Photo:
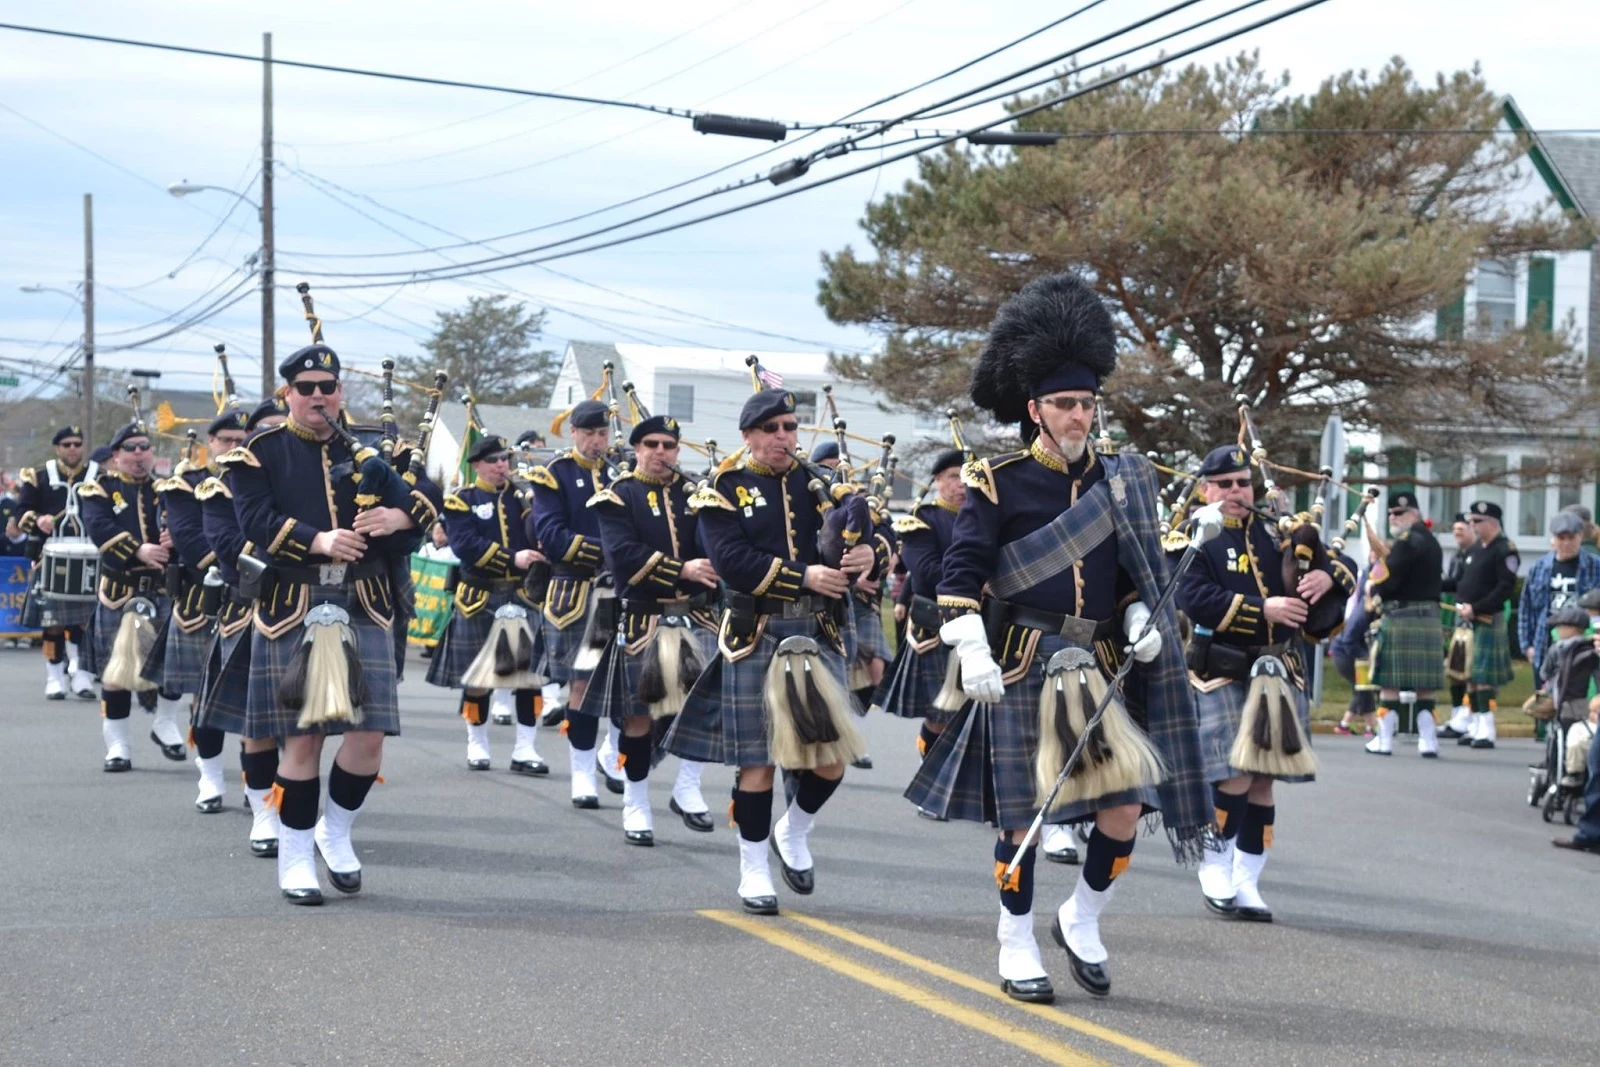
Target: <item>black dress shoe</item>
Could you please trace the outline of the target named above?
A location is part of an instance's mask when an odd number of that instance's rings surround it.
[[[572,797],[572,804],[574,808],[582,810],[591,810],[598,809],[600,806],[598,797],[593,795],[588,796]]]
[[[1273,914],[1269,908],[1259,908],[1240,906],[1235,906],[1233,914],[1235,918],[1246,922],[1269,923],[1273,922]]]
[[[654,842],[653,831],[647,830],[630,830],[625,832],[625,838],[628,844],[645,847],[653,847]]]
[[[1470,746],[1475,749],[1495,749],[1495,742],[1487,738],[1474,740]]]
[[[814,868],[799,870],[789,866],[778,849],[775,838],[770,840],[772,850],[779,860],[782,876],[785,882],[797,895],[811,895],[814,891]]]
[[[195,807],[198,812],[202,814],[210,814],[219,813],[223,807],[223,799],[219,796],[202,799],[195,802]]]
[[[1093,996],[1102,997],[1109,995],[1111,983],[1105,964],[1092,964],[1082,961],[1069,947],[1065,938],[1063,929],[1058,916],[1052,922],[1052,936],[1058,945],[1065,950],[1069,958],[1070,969],[1074,979],[1083,990]]]
[[[182,742],[170,745],[162,742],[153,730],[149,736],[151,741],[155,743],[165,758],[177,762],[183,762],[187,759],[185,746]]]
[[[1001,990],[1015,1000],[1032,1003],[1053,1003],[1055,998],[1053,987],[1048,976],[1034,979],[1022,980],[1001,979]]]
[[[688,812],[681,808],[675,799],[670,799],[669,804],[669,810],[673,813],[679,815],[687,827],[693,831],[707,833],[714,831],[714,823],[709,812]]]
[[[1458,739],[1471,736],[1454,729],[1453,727],[1447,725],[1437,728],[1437,736],[1442,739]]]
[[[478,760],[469,759],[467,762],[468,769],[472,771],[489,771],[491,762],[487,759],[476,759]]]
[[[1235,898],[1218,898],[1202,894],[1207,909],[1218,915],[1231,918],[1235,916],[1237,909],[1234,902]]]
[[[776,915],[780,913],[776,896],[741,897],[743,906],[746,912],[759,915]]]
[[[852,761],[851,766],[855,768],[865,770],[874,768],[873,762],[870,755],[863,755]]]
[[[360,891],[362,882],[361,870],[348,873],[334,872],[330,868],[329,873],[330,881],[336,890],[348,894],[353,894]]]
[[[1050,862],[1067,865],[1080,865],[1080,854],[1075,848],[1057,851],[1044,851],[1044,857]]]
[[[325,901],[320,889],[283,889],[281,894],[292,904],[306,906],[320,906]]]
[[[531,776],[547,776],[550,772],[549,764],[542,760],[511,760],[509,770],[513,773]]]
[[[566,718],[566,707],[561,705],[554,705],[544,711],[540,721],[541,725],[548,727],[558,726]]]
[[[64,701],[66,698],[66,694],[63,690],[59,692],[49,693],[46,695],[46,699],[52,701]]]
[[[615,779],[602,772],[606,787],[612,794],[621,795],[624,791],[624,782],[621,778]]]
[[[278,851],[278,841],[275,837],[266,839],[252,839],[249,844],[252,854],[259,858],[276,858]]]
[[[1571,838],[1561,838],[1553,839],[1551,843],[1555,847],[1565,850],[1600,853],[1600,839],[1594,840],[1586,840],[1576,837]]]
[[[103,770],[108,773],[119,773],[131,771],[132,767],[130,759],[121,757],[107,757],[103,764]]]
[[[1469,733],[1457,735],[1457,742],[1459,746],[1471,747],[1474,743],[1472,735]]]

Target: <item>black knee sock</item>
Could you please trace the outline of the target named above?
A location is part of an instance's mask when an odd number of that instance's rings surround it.
[[[630,736],[624,733],[618,739],[617,746],[619,754],[622,758],[623,770],[628,780],[637,782],[646,780],[651,769],[652,753],[652,737],[648,733],[638,736]]]
[[[1419,716],[1425,712],[1433,715],[1435,711],[1435,699],[1431,697],[1420,697],[1415,701],[1414,708],[1416,715]]]
[[[876,685],[869,685],[852,691],[853,695],[859,703],[861,709],[864,713],[872,704],[872,699],[876,689]]]
[[[1463,706],[1466,702],[1467,687],[1464,683],[1452,683],[1450,686],[1450,697],[1453,706]]]
[[[196,754],[199,758],[208,759],[220,756],[223,750],[226,735],[223,731],[208,727],[191,727],[191,736],[196,750]]]
[[[182,692],[169,690],[164,687],[159,690],[159,696],[163,699],[171,701],[176,701],[181,699],[183,695]]]
[[[275,786],[279,791],[279,818],[284,827],[296,830],[309,830],[314,828],[317,819],[320,790],[320,777],[302,780],[284,778],[280,775],[275,778]]]
[[[838,787],[843,778],[829,780],[810,770],[799,772],[798,781],[792,802],[808,814],[814,815],[826,802]]]
[[[1218,786],[1213,786],[1213,797],[1216,821],[1222,838],[1226,840],[1234,839],[1238,834],[1244,819],[1248,793],[1231,794],[1225,793]]]
[[[461,699],[460,712],[461,717],[470,725],[483,725],[487,720],[487,712],[486,703],[488,698],[487,694],[479,696],[470,695],[464,691]]]
[[[42,643],[42,649],[49,664],[57,664],[65,662],[67,657],[66,653],[64,635],[58,630],[45,631]]]
[[[125,690],[102,690],[102,712],[104,718],[115,720],[126,719],[130,716],[132,704],[132,692]]]
[[[919,755],[925,759],[939,737],[939,733],[930,729],[925,721],[920,728],[917,743]]]
[[[1476,713],[1489,713],[1492,709],[1491,704],[1496,694],[1496,690],[1490,689],[1477,689],[1470,692],[1469,696],[1471,710]]]
[[[538,692],[528,689],[519,689],[514,692],[514,697],[517,723],[524,726],[537,726],[540,712],[541,697]]]
[[[569,742],[573,748],[579,751],[590,751],[595,749],[599,728],[599,717],[572,713],[569,709],[564,728]]]
[[[84,639],[83,628],[80,626],[71,626],[64,629],[64,635],[69,642],[80,646],[80,650]]]
[[[158,691],[154,689],[140,690],[136,694],[139,705],[144,711],[153,713],[157,706]]]
[[[1009,881],[1004,872],[1020,847],[1002,838],[997,840],[994,851],[996,880],[999,885],[1002,906],[1012,915],[1024,915],[1032,910],[1034,893],[1034,871],[1037,848],[1032,845],[1027,849]]]
[[[772,816],[773,794],[770,789],[758,793],[735,788],[732,794],[733,802],[732,809],[733,819],[739,827],[739,836],[744,840],[754,842],[766,840],[769,835]]]
[[[1097,892],[1104,891],[1128,866],[1136,839],[1121,841],[1108,837],[1097,828],[1090,835],[1083,863],[1082,878],[1089,887]]]
[[[1240,851],[1250,854],[1259,855],[1271,847],[1275,814],[1275,805],[1259,805],[1252,803],[1247,806],[1244,823],[1238,836],[1237,845]]]
[[[375,773],[371,775],[356,775],[345,770],[335,759],[330,773],[328,787],[329,800],[348,810],[359,810],[377,777]]]
[[[266,790],[272,787],[277,770],[279,753],[275,747],[261,752],[240,752],[240,765],[244,778],[246,787],[252,790]]]

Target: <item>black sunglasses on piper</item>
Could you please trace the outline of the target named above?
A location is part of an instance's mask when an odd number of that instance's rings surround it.
[[[338,390],[340,383],[335,378],[330,380],[308,381],[296,381],[291,383],[296,392],[303,397],[309,397],[318,392],[325,396],[331,396]]]

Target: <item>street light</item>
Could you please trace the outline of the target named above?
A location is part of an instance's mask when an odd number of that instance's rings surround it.
[[[191,183],[186,179],[168,184],[168,193],[177,198],[204,191],[216,191],[228,194],[256,209],[262,232],[261,260],[262,334],[262,396],[270,396],[275,385],[274,370],[275,330],[274,313],[274,216],[272,208],[272,165],[270,151],[270,88],[266,97],[266,109],[264,113],[263,200],[261,204],[228,187]],[[270,81],[270,43],[268,43],[265,76]]]
[[[32,294],[51,292],[67,296],[81,306],[83,302],[81,297],[76,292],[56,287],[44,286],[39,284],[20,286],[20,292]]]
[[[83,403],[82,423],[85,439],[92,444],[94,428],[94,359],[92,290],[81,283],[76,291],[39,284],[20,286],[21,291],[28,294],[53,293],[66,296],[82,309],[84,316],[84,329],[80,338],[82,362],[80,387]],[[85,201],[86,248],[86,279],[92,287],[92,259],[88,253],[90,247],[89,212],[89,200],[86,194]]]

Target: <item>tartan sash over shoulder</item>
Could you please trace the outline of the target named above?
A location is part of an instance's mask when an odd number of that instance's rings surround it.
[[[1047,525],[1020,539],[1002,546],[995,574],[989,583],[995,597],[1005,599],[1067,569],[1117,532],[1117,524],[1107,480],[1103,479],[1096,483],[1071,506]]]

